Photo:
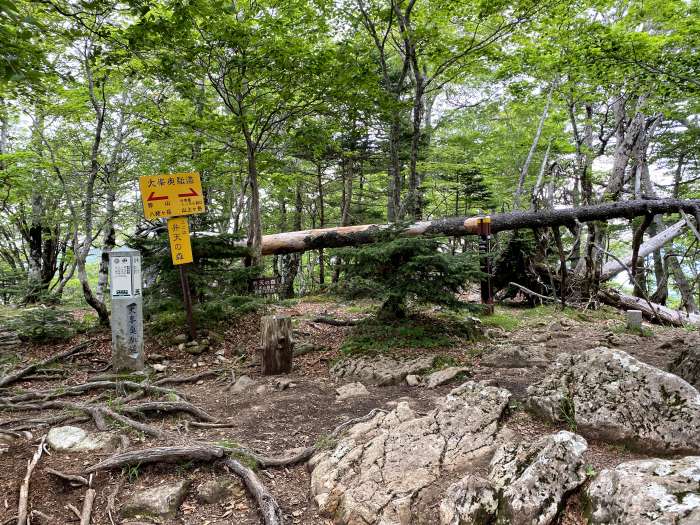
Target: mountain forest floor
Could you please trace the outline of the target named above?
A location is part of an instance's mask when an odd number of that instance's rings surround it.
[[[430,309],[396,327],[373,325],[369,334],[363,326],[336,326],[314,321],[319,315],[341,319],[358,319],[371,315],[377,306],[368,302],[341,302],[321,297],[267,306],[265,311],[249,314],[211,335],[212,347],[200,355],[188,354],[168,337],[146,339],[147,364],[161,364],[159,374],[149,368],[152,381],[168,376],[187,376],[215,370],[216,375],[174,386],[188,401],[220,421],[231,423],[231,428],[198,428],[188,424],[190,415],[168,415],[147,420],[154,427],[172,432],[166,440],[121,427],[113,428],[128,437],[128,450],[191,442],[238,443],[265,455],[278,456],[291,449],[322,443],[336,426],[349,419],[365,415],[374,408],[389,408],[406,399],[417,412],[426,412],[459,382],[430,389],[423,387],[366,385],[370,395],[337,401],[335,390],[339,385],[329,374],[330,365],[347,354],[385,352],[405,356],[436,354],[436,367],[456,365],[469,367],[469,378],[509,389],[513,395],[505,424],[518,433],[531,438],[562,429],[531,416],[524,408],[527,387],[544,376],[544,366],[523,366],[498,359],[499,353],[510,346],[538,347],[553,358],[559,353],[577,353],[599,346],[615,347],[663,370],[687,345],[698,343],[698,334],[685,329],[646,325],[640,335],[627,332],[621,313],[607,308],[583,311],[546,306],[527,308],[498,306],[494,316],[481,317],[486,337],[473,341],[448,331],[444,314]],[[202,481],[235,476],[212,464],[147,465],[97,473],[91,484],[97,490],[92,523],[109,524],[110,499],[114,499],[113,523],[140,523],[117,518],[119,506],[137,490],[180,479],[190,479],[194,488]],[[42,457],[31,478],[28,506],[50,517],[50,523],[79,522],[71,506],[81,508],[86,488],[72,486],[46,472],[46,468],[75,473],[107,457],[107,453],[68,453],[54,451]],[[105,330],[96,330],[63,344],[24,344],[17,351],[21,360],[16,369],[83,341],[89,341],[88,351],[69,362],[58,362],[54,366],[61,374],[16,382],[10,389],[13,394],[28,390],[58,389],[83,383],[101,374],[95,371],[110,360],[110,333]],[[274,313],[292,316],[296,344],[311,350],[294,358],[293,371],[286,377],[294,383],[283,391],[275,387],[279,377],[263,377],[255,355],[259,344],[260,315]],[[309,473],[304,463],[289,467],[258,470],[258,476],[276,498],[289,524],[332,524],[330,520],[320,516],[309,490]],[[175,519],[163,523],[208,525],[261,523],[255,503],[242,487],[222,503],[201,504],[190,490]],[[33,429],[33,439],[13,442],[0,456],[0,524],[10,522],[17,511],[17,498],[27,466],[47,428]],[[627,448],[589,440],[586,461],[590,472],[644,456]],[[559,523],[569,525],[584,523],[578,495],[568,499]],[[240,393],[229,389],[232,377],[249,376],[256,384]],[[0,412],[0,420],[37,417],[36,412]],[[101,393],[89,393],[69,399],[74,402],[93,400]],[[91,420],[79,423],[83,429],[96,430]],[[40,415],[60,414],[58,409]]]

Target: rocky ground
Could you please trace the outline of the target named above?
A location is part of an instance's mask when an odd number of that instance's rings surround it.
[[[216,372],[190,382],[165,385],[227,428],[195,427],[191,413],[150,414],[142,421],[168,435],[148,435],[108,418],[108,432],[98,432],[94,420],[67,405],[28,411],[7,408],[28,391],[54,392],[56,399],[82,404],[98,402],[121,411],[123,394],[112,387],[68,397],[57,397],[96,377],[109,356],[109,333],[89,334],[86,352],[57,364],[48,379],[34,375],[0,392],[0,429],[23,429],[30,419],[66,416],[52,427],[71,426],[77,429],[53,429],[31,479],[28,509],[36,511],[31,523],[78,523],[74,510],[82,507],[86,487],[59,478],[49,470],[77,474],[117,451],[199,442],[245,447],[272,457],[300,447],[317,446],[312,462],[256,471],[276,499],[289,524],[370,523],[465,523],[585,523],[585,513],[596,523],[647,523],[628,518],[636,513],[675,516],[668,523],[700,523],[700,459],[680,459],[700,454],[700,400],[695,389],[662,370],[700,346],[697,332],[675,328],[645,326],[643,334],[627,333],[620,315],[609,310],[590,312],[498,308],[496,316],[484,320],[485,337],[479,341],[452,339],[448,345],[401,349],[381,358],[347,359],[339,350],[352,328],[313,321],[320,315],[341,319],[362,318],[364,306],[308,301],[270,309],[293,316],[297,346],[305,351],[295,358],[293,373],[282,377],[261,377],[254,355],[259,342],[259,314],[252,314],[230,326],[195,356],[171,340],[166,347],[153,340],[147,346],[151,385],[167,377]],[[96,473],[90,481],[96,492],[92,524],[155,522],[178,524],[260,524],[256,506],[236,477],[217,462],[182,461],[172,464],[138,465]],[[0,524],[16,516],[19,489],[30,459],[50,427],[31,428],[32,437],[0,435]],[[63,346],[21,346],[17,351],[23,362],[6,367],[14,369],[62,350]],[[653,477],[656,497],[630,501],[645,477]],[[347,420],[366,415],[375,408],[372,418],[332,437],[333,429]],[[168,402],[172,393],[150,398]],[[678,370],[698,370],[685,362]]]

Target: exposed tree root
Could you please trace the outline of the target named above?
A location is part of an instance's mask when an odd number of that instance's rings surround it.
[[[219,375],[219,371],[207,371],[201,373],[189,376],[178,376],[166,377],[158,380],[153,383],[154,385],[159,386],[170,384],[178,384],[195,382],[209,377],[215,377]]]
[[[130,451],[114,455],[88,468],[85,472],[87,474],[104,470],[109,470],[137,464],[145,465],[151,463],[176,463],[189,461],[193,460],[198,461],[211,461],[222,458],[225,452],[225,448],[211,445],[196,444],[183,447],[159,447]]]
[[[28,463],[27,471],[20,489],[18,509],[17,525],[26,525],[28,514],[28,503],[30,479],[33,472],[41,457],[44,450],[44,444],[46,437],[44,434],[37,449],[32,458]]]
[[[221,463],[241,478],[249,493],[255,500],[257,504],[265,525],[282,525],[284,522],[282,511],[273,496],[261,482],[252,470],[234,459],[228,458]]]
[[[326,316],[320,316],[313,319],[313,322],[316,323],[326,324],[334,326],[355,326],[361,322],[362,322],[362,319],[348,319],[346,320],[342,319],[338,319]]]
[[[122,412],[134,415],[142,414],[148,412],[183,412],[188,413],[202,421],[213,423],[218,420],[203,410],[188,402],[180,401],[178,402],[145,402],[138,405],[130,406],[123,406],[121,409]]]
[[[184,395],[176,390],[162,387],[145,383],[139,383],[131,381],[96,381],[86,383],[40,391],[29,391],[9,397],[0,398],[0,402],[9,403],[15,403],[31,401],[46,401],[63,397],[81,395],[92,391],[99,390],[114,389],[118,391],[140,391],[152,395],[165,395],[176,396],[180,399],[185,399]]]
[[[44,470],[48,473],[67,481],[72,485],[79,486],[79,485],[88,486],[88,480],[84,477],[79,475],[73,474],[69,474],[58,471],[51,468],[47,468]]]
[[[75,354],[86,348],[90,343],[89,341],[81,343],[62,352],[30,365],[24,368],[0,378],[0,388],[5,387],[21,379],[35,371],[35,370],[53,362],[66,358]]]

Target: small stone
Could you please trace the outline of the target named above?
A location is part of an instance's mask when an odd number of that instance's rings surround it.
[[[205,381],[203,380],[197,380],[195,384],[197,385],[201,385],[205,383]]]
[[[196,489],[196,498],[200,501],[206,503],[217,503],[230,498],[239,498],[243,496],[245,492],[240,482],[233,479],[225,478],[202,482]]]
[[[640,332],[642,329],[642,310],[627,310],[625,314],[626,322],[627,329],[630,330]]]
[[[48,433],[47,438],[48,445],[55,450],[62,451],[73,451],[77,452],[103,450],[112,451],[116,449],[120,444],[120,440],[118,436],[106,432],[94,433],[89,433],[81,428],[72,426],[53,427]]]
[[[175,517],[179,507],[185,497],[191,483],[188,479],[180,482],[172,484],[168,484],[146,489],[136,493],[121,507],[121,516],[124,518],[132,518],[140,516],[155,518],[164,518],[171,519]]]
[[[255,381],[246,375],[241,375],[238,379],[235,384],[230,388],[231,392],[236,393],[241,393],[246,390],[250,388],[256,384]]]
[[[173,342],[177,344],[184,343],[186,343],[188,338],[186,334],[178,334],[173,337]]]
[[[406,376],[406,382],[408,385],[413,387],[418,386],[421,384],[421,377],[417,375],[413,374],[411,374]]]
[[[154,371],[158,373],[162,373],[166,371],[167,367],[166,365],[158,363],[151,365],[151,367]]]
[[[433,388],[442,385],[451,381],[461,374],[467,375],[468,369],[464,367],[449,367],[430,374],[427,378],[426,383],[428,388]]]
[[[364,396],[369,395],[369,392],[365,386],[362,383],[356,382],[354,383],[350,383],[337,388],[336,391],[337,396],[336,401],[340,401],[348,398]]]
[[[267,385],[259,385],[255,390],[256,393],[259,394],[263,394],[267,392],[268,390],[268,389]]]
[[[280,391],[284,390],[291,387],[291,386],[295,384],[288,378],[278,378],[275,382],[275,388]]]
[[[186,347],[189,347],[198,346],[198,342],[195,340],[184,343]]]
[[[185,348],[185,343],[181,343],[177,345],[179,346],[177,347],[179,351],[183,351]]]
[[[196,344],[194,345],[189,345],[185,347],[185,351],[190,354],[194,355],[198,355],[202,353],[206,350],[207,347],[202,345]]]
[[[301,510],[296,510],[292,512],[292,516],[296,518],[297,518],[303,515],[303,511]]]
[[[167,358],[166,357],[160,354],[154,353],[155,354],[151,354],[148,356],[148,360],[152,362],[159,362],[163,361]]]
[[[225,351],[224,349],[220,349],[215,352],[215,355],[219,356],[223,356],[225,355]]]

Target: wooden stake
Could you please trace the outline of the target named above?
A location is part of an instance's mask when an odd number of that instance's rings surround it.
[[[292,366],[293,348],[291,318],[287,316],[265,316],[261,318],[261,343],[262,351],[261,355],[262,375],[271,375],[291,372]]]

